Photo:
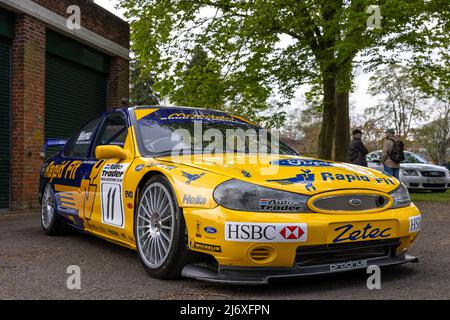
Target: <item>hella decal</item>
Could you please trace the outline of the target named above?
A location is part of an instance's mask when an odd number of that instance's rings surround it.
[[[225,240],[229,241],[244,242],[303,242],[307,241],[307,223],[294,223],[290,224],[282,223],[253,223],[231,222],[227,222],[225,226]]]
[[[182,203],[184,204],[191,205],[205,205],[207,200],[206,198],[200,195],[194,196],[185,194],[183,197]]]
[[[344,241],[369,240],[381,238],[386,238],[392,235],[390,232],[392,228],[391,227],[382,229],[378,228],[374,228],[369,222],[364,228],[360,229],[355,228],[353,224],[348,224],[339,227],[333,230],[340,233],[332,242],[336,243]]]

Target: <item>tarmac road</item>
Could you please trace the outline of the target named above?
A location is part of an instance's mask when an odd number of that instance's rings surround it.
[[[72,235],[61,237],[46,237],[41,230],[39,214],[24,214],[0,215],[0,299],[195,299],[388,299],[450,299],[450,206],[446,204],[428,203],[418,203],[423,215],[423,226],[422,233],[410,253],[419,256],[420,260],[419,264],[411,264],[381,269],[382,290],[368,290],[366,286],[367,274],[360,271],[333,275],[276,282],[268,286],[235,286],[215,284],[186,279],[171,281],[154,279],[147,274],[141,266],[135,252],[94,237],[83,235]],[[67,290],[66,281],[69,276],[66,272],[68,265],[78,265],[81,269],[81,290]]]

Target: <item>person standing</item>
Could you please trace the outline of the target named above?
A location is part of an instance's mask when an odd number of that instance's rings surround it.
[[[359,129],[355,129],[352,133],[353,138],[350,144],[349,151],[349,157],[352,164],[368,167],[366,156],[367,155],[369,151],[368,150],[364,144],[361,139],[363,134]]]
[[[404,152],[404,145],[402,141],[398,139],[395,135],[395,129],[389,129],[385,131],[386,137],[383,148],[382,158],[382,162],[384,166],[384,172],[387,174],[399,179],[400,167],[400,163],[405,159]]]

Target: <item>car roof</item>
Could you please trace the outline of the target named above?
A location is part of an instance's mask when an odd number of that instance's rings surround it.
[[[185,109],[190,110],[195,110],[210,111],[219,113],[230,116],[237,117],[247,122],[254,124],[253,122],[246,119],[241,116],[236,115],[225,111],[214,109],[196,107],[180,106],[171,106],[151,105],[138,105],[134,106],[131,106],[124,108],[128,113],[132,111],[132,110],[145,109],[176,109],[181,110]],[[112,113],[115,110],[111,110]],[[117,110],[119,109],[114,109]]]
[[[203,108],[198,107],[178,106],[171,106],[151,105],[136,105],[138,106],[133,106],[129,108],[134,110],[137,109],[151,109],[155,108],[162,109],[181,109],[200,110],[208,110],[217,112],[228,113],[220,110]]]

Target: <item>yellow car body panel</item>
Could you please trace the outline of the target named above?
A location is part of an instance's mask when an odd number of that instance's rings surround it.
[[[141,155],[137,141],[136,128],[131,125],[123,147],[128,153],[128,159],[94,160],[92,171],[86,176],[82,175],[79,188],[55,182],[55,192],[59,194],[61,199],[66,199],[68,209],[78,208],[78,217],[85,231],[129,248],[136,249],[136,241],[134,233],[134,219],[138,204],[140,188],[149,176],[157,174],[163,175],[170,181],[179,206],[182,210],[186,224],[189,249],[213,256],[221,266],[262,267],[292,267],[295,263],[297,249],[303,247],[366,241],[374,239],[399,239],[398,253],[406,252],[418,234],[421,228],[411,229],[411,219],[421,216],[414,204],[396,209],[391,209],[392,199],[389,194],[400,186],[399,181],[372,169],[348,164],[296,156],[278,155],[219,154],[207,156],[199,155],[176,155],[160,157],[145,157]],[[309,196],[308,207],[317,212],[293,213],[254,212],[230,210],[219,205],[214,198],[214,189],[231,178],[264,187]],[[382,196],[387,200],[378,208],[362,212],[346,211],[328,211],[315,207],[315,200],[331,196],[361,194]],[[122,221],[114,224],[105,223],[102,212],[104,204],[102,188],[111,181],[119,181],[112,171],[118,168],[122,176],[120,180],[123,211]],[[51,163],[44,169],[44,177],[50,181],[54,179],[76,179],[83,162],[76,160],[58,164]],[[264,229],[277,232],[270,241],[242,239],[238,240],[227,237],[226,232],[247,231],[251,229],[257,233]],[[157,108],[133,109],[135,119],[141,119],[155,112]]]
[[[387,212],[361,215],[356,218],[355,215],[343,215],[339,216],[319,214],[292,214],[241,212],[220,208],[212,210],[196,209],[184,210],[189,232],[189,244],[191,249],[212,254],[221,265],[256,267],[293,267],[297,247],[302,246],[308,246],[332,244],[339,232],[334,231],[337,227],[351,223],[356,227],[365,226],[369,223],[375,228],[393,228],[386,239],[393,238],[400,238],[401,243],[397,250],[399,254],[407,249],[417,236],[419,232],[409,233],[409,218],[420,214],[416,206],[412,205],[408,207],[391,210]],[[249,251],[256,246],[263,245],[263,242],[235,242],[225,241],[225,225],[227,221],[258,223],[283,223],[287,225],[303,222],[307,224],[308,231],[307,241],[300,243],[295,242],[289,243],[265,243],[275,248],[276,256],[273,260],[258,262],[250,258]],[[213,227],[218,231],[213,237],[204,231],[205,226]],[[210,245],[210,248],[199,249],[195,243]],[[354,242],[345,239],[342,243]],[[196,231],[200,229],[200,234]]]

